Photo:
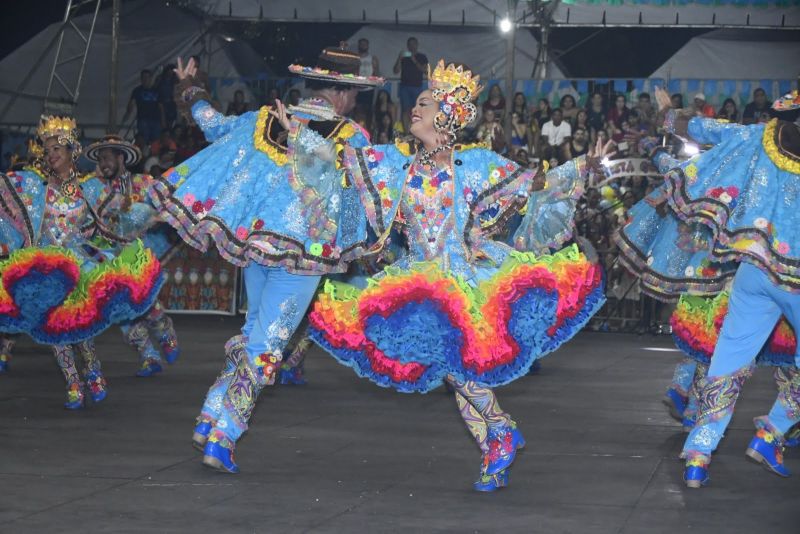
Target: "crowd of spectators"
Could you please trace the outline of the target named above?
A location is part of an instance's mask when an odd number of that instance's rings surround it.
[[[154,73],[151,69],[143,69],[140,74],[140,83],[131,93],[122,122],[127,125],[131,117],[135,118],[134,141],[144,156],[133,171],[157,175],[192,156],[206,144],[203,134],[189,118],[180,116],[175,101],[177,78],[174,72],[175,64],[165,64]],[[240,114],[248,110],[242,94],[236,95],[228,107],[228,113]],[[199,68],[196,77],[197,83],[209,89],[209,75]],[[201,65],[199,56],[193,56],[196,64]]]
[[[623,144],[626,138],[655,133],[656,107],[649,93],[641,92],[632,100],[624,94],[617,94],[608,100],[603,93],[597,92],[586,98],[586,106],[577,105],[575,95],[564,94],[555,107],[546,97],[531,103],[522,92],[515,93],[510,108],[512,134],[507,137],[504,130],[506,107],[506,99],[499,85],[492,85],[481,107],[482,113],[473,134],[474,139],[490,143],[494,149],[514,157],[519,153],[525,158],[562,163],[578,155],[585,154],[589,146],[599,141],[613,140],[616,144]],[[725,118],[730,121],[748,124],[767,121],[774,116],[764,90],[760,88],[754,92],[753,101],[740,113],[733,98],[726,99],[718,111],[713,108],[702,93],[695,94],[690,106],[698,116]],[[672,97],[674,107],[684,108],[683,96],[675,93]]]

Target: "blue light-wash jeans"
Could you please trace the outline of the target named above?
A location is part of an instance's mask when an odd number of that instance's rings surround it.
[[[292,274],[280,267],[268,267],[252,263],[243,270],[248,303],[248,311],[241,335],[231,339],[226,347],[226,361],[222,371],[208,392],[199,419],[213,422],[214,429],[222,431],[231,441],[236,441],[248,429],[248,422],[259,393],[264,386],[274,383],[275,375],[280,366],[283,351],[298,327],[315,295],[321,276]]]
[[[748,263],[743,263],[736,273],[729,303],[728,313],[724,321],[707,376],[703,381],[700,393],[697,423],[690,433],[684,445],[683,456],[689,459],[701,457],[708,463],[711,454],[717,447],[733,414],[735,403],[744,382],[752,373],[755,359],[783,313],[796,332],[800,332],[800,296],[778,288],[761,269]],[[776,372],[779,394],[768,415],[756,418],[756,427],[768,429],[779,441],[792,426],[800,421],[800,372],[795,368],[779,368]],[[800,365],[800,348],[795,360]]]

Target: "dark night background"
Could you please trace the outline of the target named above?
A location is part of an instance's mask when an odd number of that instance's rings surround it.
[[[553,55],[571,77],[646,77],[692,37],[703,33],[707,30],[683,29],[619,29],[572,28],[554,30],[551,34]],[[357,24],[295,24],[263,22],[259,23],[225,23],[224,31],[243,37],[262,55],[275,72],[282,72],[288,64],[300,61],[313,61],[321,49],[347,38],[360,28]],[[66,0],[13,0],[3,2],[2,27],[0,33],[0,58],[5,56],[48,25],[62,20]],[[583,39],[587,40],[565,54],[560,56],[560,51],[568,50]],[[84,7],[84,12],[93,9],[90,5]],[[2,73],[6,77],[15,73]]]

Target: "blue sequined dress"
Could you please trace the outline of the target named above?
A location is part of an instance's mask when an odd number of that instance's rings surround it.
[[[558,247],[570,237],[575,204],[583,191],[584,161],[582,157],[549,172],[546,189],[531,193],[534,173],[484,148],[456,147],[448,168],[431,170],[416,163],[412,148],[405,143],[345,150],[344,162],[365,206],[368,221],[381,240],[396,222],[404,225],[410,252],[370,280],[366,289],[328,281],[309,315],[310,336],[338,360],[379,385],[403,392],[427,392],[441,384],[447,376],[491,387],[505,384],[526,373],[533,362],[571,338],[604,303],[602,272],[573,246],[553,254],[522,253],[492,238],[504,230],[505,222],[525,205],[528,211],[513,240],[529,250],[546,250],[548,246]]]
[[[141,239],[145,247],[151,250],[162,263],[166,261],[179,241],[175,231],[168,225],[157,220],[157,212],[150,201],[148,193],[154,182],[153,176],[141,174],[128,174],[122,177],[111,180],[95,175],[88,176],[81,184],[86,198],[105,228],[109,228],[116,234],[130,240]]]
[[[163,280],[158,260],[137,241],[121,250],[116,256],[105,252],[99,241],[125,241],[98,222],[80,187],[68,194],[47,181],[46,177],[36,168],[0,175],[0,235],[5,236],[0,256],[8,256],[0,264],[0,332],[29,334],[36,341],[47,344],[73,344],[95,336],[111,325],[138,317],[153,305]]]

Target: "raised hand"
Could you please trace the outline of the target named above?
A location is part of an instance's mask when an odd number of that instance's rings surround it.
[[[269,114],[278,120],[280,125],[287,131],[290,129],[290,120],[287,115],[286,108],[282,102],[278,99],[276,99],[273,108],[269,110]]]
[[[188,59],[189,60],[184,67],[183,63],[182,58],[178,57],[177,60],[177,68],[174,69],[174,71],[179,80],[183,80],[187,78],[190,78],[195,76],[197,72],[197,66],[193,58]]]
[[[598,174],[604,173],[603,162],[616,154],[616,144],[611,140],[603,144],[599,138],[594,147],[591,147],[587,155],[587,167],[592,171]]]

